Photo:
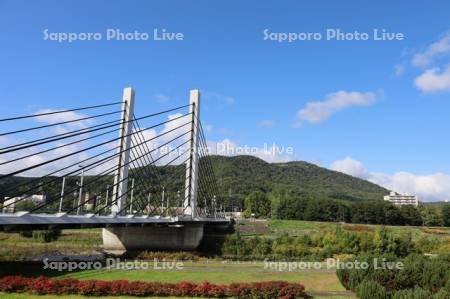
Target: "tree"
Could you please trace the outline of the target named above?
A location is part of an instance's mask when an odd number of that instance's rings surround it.
[[[260,191],[255,191],[247,196],[245,200],[245,210],[255,214],[255,217],[259,218],[260,217],[265,217],[269,216],[271,208],[271,204],[269,199],[266,194]]]
[[[404,225],[404,219],[402,215],[400,210],[397,207],[390,203],[385,203],[384,208],[385,220],[386,224],[395,225]]]
[[[441,214],[442,212],[442,218],[444,226],[450,226],[450,204],[446,204],[442,206]]]
[[[405,225],[417,226],[421,226],[423,223],[422,218],[417,208],[413,206],[409,205],[405,205],[400,207],[400,210],[405,222]]]
[[[442,226],[443,224],[443,219],[438,208],[428,205],[422,205],[419,207],[424,226]]]

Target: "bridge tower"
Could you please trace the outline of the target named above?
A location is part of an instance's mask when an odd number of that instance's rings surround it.
[[[190,91],[190,101],[189,99],[190,107],[189,111],[191,114],[191,131],[190,138],[188,142],[188,146],[190,157],[186,164],[186,179],[184,209],[185,215],[189,215],[193,218],[197,218],[197,201],[199,166],[199,130],[200,108],[200,90],[195,89]]]
[[[130,87],[123,89],[123,99],[121,119],[122,122],[119,131],[119,145],[118,150],[119,154],[118,159],[118,166],[114,177],[113,200],[117,206],[117,211],[121,211],[124,203],[126,202],[128,190],[128,172],[130,160],[130,149],[133,125],[132,124],[134,112],[134,105],[135,91]]]

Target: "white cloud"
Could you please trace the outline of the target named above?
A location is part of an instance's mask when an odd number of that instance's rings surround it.
[[[390,190],[402,193],[407,193],[417,195],[421,201],[442,201],[450,199],[450,175],[439,173],[424,175],[419,175],[406,172],[398,172],[392,175],[380,173],[373,173],[368,171],[360,161],[354,160],[347,156],[345,159],[336,161],[331,164],[330,168],[353,176],[365,179],[382,186]]]
[[[169,141],[170,140],[178,136],[183,133],[187,132],[190,128],[190,124],[184,125],[185,124],[191,119],[187,117],[180,117],[184,114],[180,113],[176,113],[168,116],[168,120],[170,120],[170,122],[166,123],[164,127],[160,133],[165,133],[167,134],[163,136],[163,140]],[[181,138],[185,142],[189,137],[187,133],[185,136]]]
[[[338,92],[331,93],[326,96],[325,100],[321,101],[315,101],[307,103],[306,106],[297,112],[295,125],[298,126],[303,122],[316,123],[322,122],[338,111],[354,106],[368,106],[373,105],[376,101],[376,95],[371,92],[362,93],[358,92],[336,91]]]
[[[259,126],[265,128],[272,128],[275,124],[276,123],[272,120],[262,120],[259,122]]]
[[[417,67],[426,67],[430,65],[435,59],[443,56],[450,53],[450,32],[449,32],[440,39],[436,42],[429,45],[424,52],[418,53],[414,55],[412,60],[412,64]]]
[[[366,179],[370,177],[370,174],[360,161],[355,160],[349,157],[347,157],[342,160],[340,160],[334,161],[331,165],[331,169],[337,171],[341,172],[357,177]]]
[[[398,192],[418,195],[422,201],[441,201],[450,199],[450,176],[442,173],[438,173],[426,175],[418,175],[406,172],[398,172],[393,175],[389,175],[377,173],[373,173],[370,179],[373,182],[382,185],[387,188]]]
[[[166,95],[161,93],[158,93],[153,95],[153,99],[154,99],[159,102],[162,103],[168,102],[170,99],[170,97]]]
[[[450,90],[450,65],[445,69],[441,73],[439,68],[434,68],[426,70],[425,72],[415,79],[415,84],[417,88],[426,93],[440,92]]]

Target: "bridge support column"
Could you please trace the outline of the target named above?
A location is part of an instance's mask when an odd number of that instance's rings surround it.
[[[112,200],[118,208],[118,212],[122,210],[123,205],[126,201],[127,197],[128,173],[130,154],[131,136],[133,125],[132,125],[134,106],[134,90],[131,88],[125,88],[123,91],[123,102],[121,119],[122,123],[120,127],[120,137],[118,150],[120,154],[118,158],[118,167],[115,174],[114,179],[113,196]]]
[[[121,254],[128,251],[147,250],[193,250],[198,247],[203,237],[204,225],[201,223],[187,223],[187,224],[171,226],[157,226],[135,227],[116,227],[103,229],[103,246],[105,251],[112,253]]]
[[[195,219],[197,216],[197,193],[198,185],[199,163],[199,154],[198,150],[199,142],[199,130],[200,108],[200,94],[199,90],[190,90],[190,111],[192,119],[190,141],[188,142],[190,158],[186,164],[186,177],[185,196],[184,205],[185,215],[190,215]]]

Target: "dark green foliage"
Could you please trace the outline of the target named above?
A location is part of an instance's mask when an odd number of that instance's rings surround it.
[[[20,235],[27,238],[31,238],[33,235],[33,231],[31,230],[24,230],[26,231],[22,231],[21,230]]]
[[[342,269],[337,269],[337,275],[342,284],[348,289],[354,290],[358,290],[360,285],[365,281],[374,281],[382,286],[391,294],[396,298],[432,298],[431,294],[435,294],[436,298],[445,298],[448,291],[446,287],[450,278],[450,255],[443,255],[436,257],[428,257],[421,254],[411,254],[405,258],[401,259],[391,255],[363,254],[354,258],[354,260],[361,261],[367,261],[370,265],[368,270]],[[374,258],[381,260],[401,262],[403,267],[395,270],[374,268]]]
[[[300,161],[285,163],[275,163],[271,164],[252,156],[238,156],[234,157],[212,156],[217,177],[219,181],[219,187],[224,195],[231,193],[232,197],[239,199],[242,203],[246,196],[255,191],[270,192],[286,191],[317,199],[335,199],[356,201],[361,200],[372,200],[381,199],[383,195],[387,194],[387,190],[374,184],[342,173],[329,170],[310,163]]]
[[[51,229],[47,230],[37,230],[32,232],[32,235],[33,239],[37,240],[37,241],[46,243],[54,241],[61,235],[61,231],[56,229]]]
[[[358,298],[363,299],[384,299],[388,298],[388,296],[384,287],[379,284],[378,283],[371,280],[366,280],[359,284],[356,290],[356,291]]]
[[[417,287],[413,289],[406,289],[395,292],[393,296],[392,295],[392,299],[428,299],[432,297],[431,292],[427,290],[425,290],[419,287]]]
[[[420,226],[423,224],[421,216],[418,209],[416,207],[408,205],[406,205],[400,207],[400,211],[405,223],[405,224],[415,226]]]
[[[272,192],[268,194],[272,202],[272,218],[284,219],[307,220],[320,221],[343,222],[370,224],[403,225],[421,225],[422,221],[421,216],[417,208],[412,206],[404,207],[399,208],[387,202],[381,201],[371,201],[349,202],[327,199],[315,199],[310,195],[303,193],[284,191],[286,192]]]
[[[450,226],[450,204],[444,204],[442,208],[442,214],[443,224],[446,226]]]

